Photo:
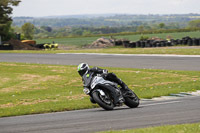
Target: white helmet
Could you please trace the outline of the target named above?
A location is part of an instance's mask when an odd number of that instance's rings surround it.
[[[80,65],[79,63],[77,70],[80,76],[83,76],[89,69],[89,65],[86,63],[81,63]]]

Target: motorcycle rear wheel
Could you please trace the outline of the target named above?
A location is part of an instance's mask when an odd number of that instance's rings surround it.
[[[107,98],[108,99],[104,99],[101,95],[100,92],[96,91],[95,92],[94,91],[92,95],[94,100],[100,107],[101,107],[106,110],[113,110],[114,106],[113,102],[108,93],[105,93],[105,94]]]
[[[125,103],[124,101],[125,105],[126,105],[131,108],[135,108],[139,106],[139,99],[137,95],[133,92],[132,91],[133,95],[131,97],[127,97],[123,98],[125,99]]]

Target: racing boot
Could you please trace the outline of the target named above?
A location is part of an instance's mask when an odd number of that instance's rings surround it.
[[[108,73],[106,77],[108,80],[115,82],[121,86],[122,87],[123,95],[125,96],[126,95],[131,96],[132,96],[132,92],[124,82],[120,79],[113,73]],[[125,93],[125,95],[123,94]]]
[[[123,95],[125,96],[129,96],[129,97],[133,95],[132,90],[131,91],[125,83],[123,83],[122,86],[121,86],[124,91]]]
[[[124,88],[123,88],[125,91],[123,94],[124,97],[128,97],[136,100],[139,99],[134,92],[130,89],[128,87],[124,82],[123,85]]]

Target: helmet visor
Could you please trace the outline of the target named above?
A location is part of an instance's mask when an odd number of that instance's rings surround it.
[[[82,70],[78,71],[79,75],[82,76],[86,73],[86,70]]]

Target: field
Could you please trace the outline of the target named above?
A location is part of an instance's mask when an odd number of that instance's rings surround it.
[[[55,43],[67,45],[74,45],[78,47],[83,46],[81,45],[89,44],[96,40],[97,39],[101,37],[71,37],[73,38],[67,37],[69,38],[56,38],[40,39],[36,39],[36,40],[38,44],[43,43],[52,43],[54,41]],[[153,34],[135,35],[126,35],[116,36],[112,36],[118,39],[125,38],[123,39],[128,39],[132,41],[137,41],[139,40],[141,36],[155,37],[159,37],[165,39],[166,39],[166,37],[170,35],[171,37],[175,39],[179,39],[186,36],[194,37],[198,37],[199,39],[200,35],[200,31],[196,32],[186,32],[170,33]],[[109,38],[109,36],[105,36],[103,37]]]
[[[82,88],[83,90],[81,78],[77,72],[77,66],[51,65],[32,64],[18,63],[2,63],[1,61],[0,66],[0,117],[22,115],[41,113],[62,111],[92,108],[99,107],[90,103],[88,96],[83,93]],[[138,69],[116,68],[106,68],[111,72],[115,73],[128,85],[130,89],[134,90],[137,95],[141,98],[148,98],[157,97],[174,93],[193,91],[199,90],[200,82],[200,73],[195,71],[182,71],[160,70]]]

